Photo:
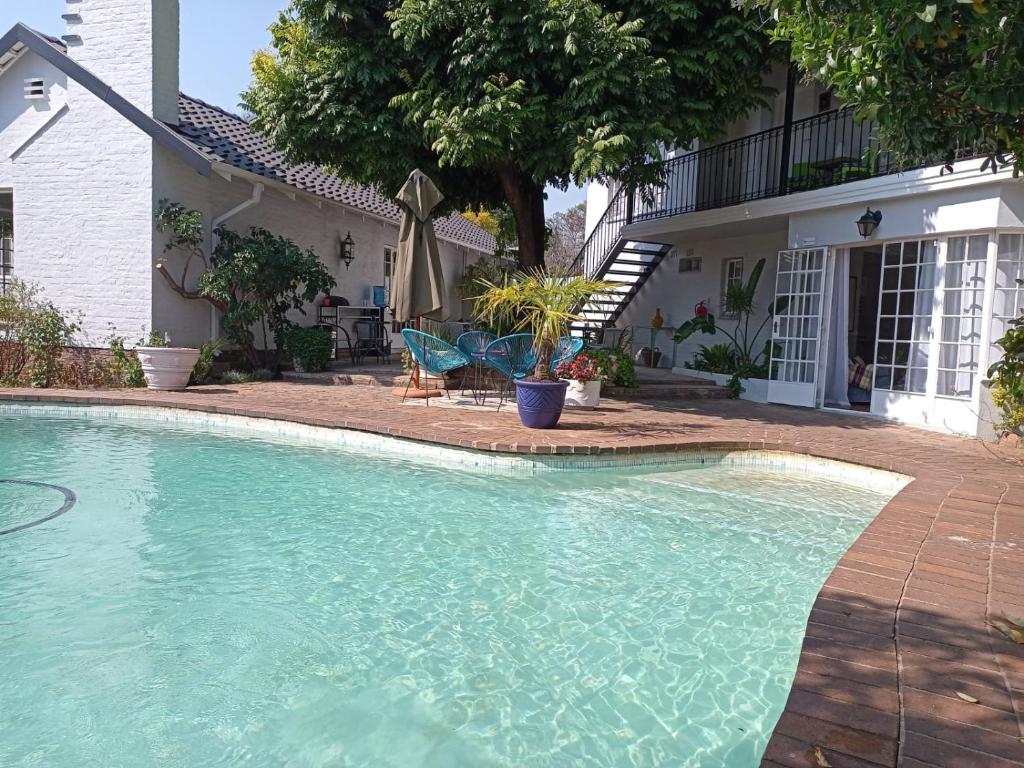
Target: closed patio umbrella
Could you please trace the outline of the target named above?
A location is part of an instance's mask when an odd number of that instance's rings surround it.
[[[405,322],[421,317],[442,321],[448,317],[445,305],[445,288],[439,251],[430,214],[444,198],[430,178],[417,169],[412,172],[396,198],[402,211],[397,259],[390,300],[390,308],[396,321]]]

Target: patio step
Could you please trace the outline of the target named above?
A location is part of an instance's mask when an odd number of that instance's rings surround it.
[[[729,399],[730,393],[727,388],[708,382],[697,383],[643,383],[637,388],[606,387],[602,388],[602,397],[631,401],[658,400],[666,399],[675,400],[690,400]]]
[[[344,366],[333,364],[331,370],[318,373],[300,373],[292,371],[282,372],[282,378],[286,381],[311,384],[345,386],[374,386],[389,387],[404,386],[408,375],[402,374],[401,366],[366,366],[362,367]]]

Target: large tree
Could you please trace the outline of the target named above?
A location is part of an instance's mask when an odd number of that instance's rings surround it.
[[[985,165],[993,170],[1015,161],[1015,171],[1024,168],[1024,2],[1018,0],[766,0],[748,0],[771,13],[776,38],[791,42],[793,57],[807,75],[833,86],[840,101],[857,106],[861,115],[878,120],[882,141],[906,161],[920,162],[935,158],[952,161],[958,148],[978,148],[988,156]]]
[[[544,186],[614,179],[637,185],[658,180],[659,169],[646,163],[662,146],[706,138],[757,104],[768,44],[759,23],[724,0],[294,0],[272,28],[272,50],[256,54],[252,87],[242,98],[261,129],[292,159],[329,165],[347,178],[394,193],[415,166],[434,176],[454,210],[506,202],[514,213],[523,267],[544,263]]]

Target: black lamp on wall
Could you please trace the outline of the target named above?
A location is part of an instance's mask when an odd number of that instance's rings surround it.
[[[354,242],[350,232],[348,232],[345,238],[339,241],[339,255],[341,260],[345,265],[347,270],[355,257],[354,252]]]
[[[882,219],[882,214],[880,210],[873,211],[868,207],[865,214],[860,217],[856,223],[859,233],[863,238],[867,238],[874,234]]]

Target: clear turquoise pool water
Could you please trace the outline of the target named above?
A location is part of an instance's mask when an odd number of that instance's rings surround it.
[[[786,699],[813,597],[841,554],[887,500],[882,493],[806,477],[714,466],[662,471],[606,470],[507,478],[374,455],[296,446],[261,438],[134,423],[0,415],[0,476],[49,482],[73,489],[79,501],[70,512],[39,527],[0,537],[0,765],[54,768],[204,766],[755,766]],[[0,531],[41,516],[64,501],[56,491],[0,484]]]

